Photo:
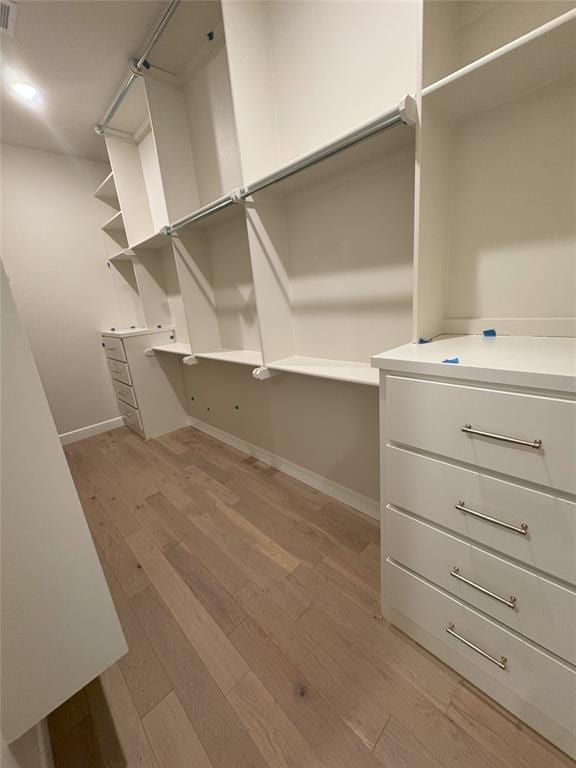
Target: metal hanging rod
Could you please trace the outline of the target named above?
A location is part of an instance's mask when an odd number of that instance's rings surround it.
[[[103,135],[110,122],[116,113],[134,82],[140,75],[147,62],[147,58],[161,36],[165,28],[175,12],[181,0],[171,0],[168,7],[138,59],[130,68],[130,73],[105,117],[95,128],[96,133]]]
[[[303,170],[316,164],[391,128],[399,124],[415,125],[417,119],[416,104],[413,98],[407,95],[396,108],[358,127],[352,131],[320,147],[256,181],[217,200],[163,228],[162,233],[166,235],[175,235],[181,228],[205,218],[218,211],[244,200],[248,197]]]

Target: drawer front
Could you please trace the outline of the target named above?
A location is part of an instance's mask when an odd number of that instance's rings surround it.
[[[125,384],[132,385],[132,382],[128,365],[125,363],[110,359],[108,359],[108,365],[113,379],[115,379]]]
[[[576,672],[570,668],[451,597],[397,566],[387,562],[385,568],[394,610],[423,629],[445,649],[444,659],[458,668],[457,658],[461,657],[472,666],[474,672],[465,674],[471,681],[484,687],[483,682],[487,677],[522,700],[522,710],[518,715],[538,728],[542,727],[542,717],[531,717],[531,711],[535,710],[547,720],[553,720],[554,733],[550,722],[547,735],[561,741],[563,748],[576,750],[576,740],[574,736],[574,713],[576,709]],[[452,625],[451,629],[499,662],[503,656],[506,660],[504,670],[446,631]],[[496,686],[489,691],[498,698]],[[396,622],[402,627],[400,618],[396,617]]]
[[[404,514],[388,508],[386,526],[386,539],[389,556],[424,577],[570,662],[576,664],[576,592],[559,585]]]
[[[432,452],[571,493],[576,493],[576,402],[567,400],[399,377],[387,376],[386,381],[386,428],[388,440]],[[466,426],[476,430],[531,443],[541,439],[541,447],[537,448],[464,432]]]
[[[102,336],[102,341],[107,357],[116,360],[124,362],[127,361],[124,347],[122,339],[104,336]]]
[[[545,572],[576,585],[576,503],[510,483],[392,446],[387,446],[385,454],[387,501],[394,506],[413,513]],[[472,513],[483,514],[498,522],[492,522]],[[465,512],[455,506],[464,501]]]
[[[126,403],[136,408],[139,407],[138,406],[134,390],[132,386],[123,383],[115,380],[113,380],[113,383],[116,394],[119,401]]]
[[[126,422],[126,425],[137,431],[138,433],[143,434],[143,427],[139,411],[135,408],[122,402],[118,402],[119,409]]]

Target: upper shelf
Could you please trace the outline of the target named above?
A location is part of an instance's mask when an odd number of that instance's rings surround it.
[[[111,217],[108,221],[103,224],[102,229],[107,232],[120,232],[124,231],[124,223],[122,213],[123,212],[119,211]]]
[[[435,111],[457,121],[505,102],[576,71],[576,9],[570,11],[429,86],[423,90],[423,105],[432,107]]]
[[[119,211],[119,203],[113,172],[110,172],[108,175],[95,191],[94,196],[111,206],[117,208]]]
[[[299,356],[294,356],[267,364],[267,368],[274,370],[336,380],[340,381],[374,386],[378,386],[379,380],[378,371],[371,368],[369,363]]]

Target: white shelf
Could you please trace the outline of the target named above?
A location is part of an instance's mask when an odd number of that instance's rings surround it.
[[[118,197],[113,174],[111,171],[110,173],[99,186],[95,191],[94,196],[99,199],[114,207],[119,208]]]
[[[125,232],[123,217],[120,211],[113,215],[102,227],[103,230],[107,232]]]
[[[157,352],[175,354],[181,356],[192,356],[191,346],[188,344],[177,342],[172,343],[164,345],[153,346],[150,348]]]
[[[374,386],[378,386],[379,380],[378,371],[371,368],[369,363],[350,361],[342,361],[322,358],[296,356],[276,361],[266,365],[269,369],[347,382]]]
[[[200,352],[194,353],[197,358],[221,361],[233,363],[242,364],[258,367],[263,365],[263,361],[261,352],[256,350],[236,350],[227,349],[223,350],[210,352]]]
[[[169,244],[170,240],[167,236],[160,233],[156,233],[133,245],[130,245],[127,251],[150,250],[159,249]],[[130,255],[136,255],[134,252]]]
[[[455,121],[505,102],[576,71],[576,9],[567,12],[561,16],[423,89],[423,105],[432,107],[435,111]]]
[[[485,381],[492,383],[550,389],[567,392],[576,389],[576,339],[521,336],[507,336],[487,337],[478,336],[441,336],[426,344],[407,344],[372,357],[372,365],[378,368],[400,372]],[[457,358],[461,361],[457,364],[442,363],[442,360]]]

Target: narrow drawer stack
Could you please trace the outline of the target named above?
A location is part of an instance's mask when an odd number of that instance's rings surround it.
[[[389,619],[570,754],[576,754],[576,402],[568,395],[470,383],[455,383],[391,373],[384,376],[385,406],[383,417],[383,602]]]
[[[143,426],[126,352],[122,338],[102,335],[102,341],[118,402],[118,406],[126,425],[142,436],[144,436]]]

